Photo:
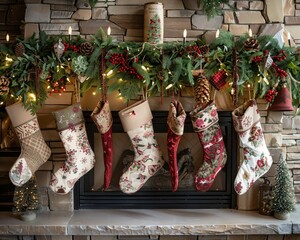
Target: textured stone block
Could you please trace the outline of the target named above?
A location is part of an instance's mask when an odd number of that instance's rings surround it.
[[[300,17],[294,16],[286,16],[285,19],[285,23],[288,24],[292,25],[296,25],[300,23]]]
[[[91,240],[91,237],[94,237],[92,236],[73,236],[73,240]]]
[[[123,238],[118,238],[122,236],[117,237],[119,236],[107,236],[103,235],[105,236],[91,236],[91,240],[114,240],[121,239]],[[128,238],[129,240],[131,239],[129,238]]]
[[[68,23],[64,24],[52,23],[47,24],[43,23],[44,24],[40,24],[40,30],[47,31],[64,31],[67,36],[69,27],[72,27],[73,32],[71,33],[74,34],[74,30],[79,30],[78,23]]]
[[[299,164],[300,162],[300,153],[287,153],[286,161],[287,159],[287,161],[292,160],[299,160]]]
[[[242,10],[249,9],[249,1],[237,1],[236,4],[236,9],[238,10]]]
[[[49,193],[49,202],[50,206],[49,206],[51,211],[73,211],[73,191],[70,191],[68,194],[64,195],[60,195],[56,194],[50,190]]]
[[[295,146],[287,147],[286,149],[287,153],[293,153],[300,152],[300,146],[298,145],[299,146]]]
[[[192,16],[192,29],[209,30],[215,30],[220,29],[221,26],[223,22],[223,16],[217,16],[209,20],[208,20],[206,15],[196,15],[196,14]]]
[[[167,13],[167,17],[190,17],[196,12],[193,10],[168,10]]]
[[[43,3],[53,4],[68,5],[73,5],[75,4],[75,0],[58,0],[60,1],[54,0],[43,0]]]
[[[197,240],[197,236],[178,236],[172,235],[166,236],[162,235],[161,237],[160,235],[160,240]]]
[[[49,186],[49,182],[51,177],[51,175],[50,171],[37,171],[35,174],[37,179],[38,187],[47,187]]]
[[[63,5],[51,4],[51,10],[56,11],[68,11],[73,12],[77,10],[78,9],[74,6],[70,5]]]
[[[72,240],[72,236],[53,236],[52,235],[51,240]]]
[[[93,8],[92,11],[92,19],[106,19],[108,18],[107,9],[105,8]]]
[[[51,11],[51,19],[57,19],[57,18],[61,19],[63,18],[67,19],[71,18],[71,17],[73,13],[73,11]]]
[[[111,15],[143,15],[144,13],[144,6],[109,6],[108,9],[108,14]]]
[[[290,129],[294,128],[294,117],[292,116],[283,116],[283,129]]]
[[[281,132],[282,130],[282,124],[262,124],[263,132],[272,132],[270,133],[275,132],[273,133],[277,132]]]
[[[295,7],[294,0],[284,0],[284,16],[293,16],[295,13]]]
[[[250,4],[250,10],[263,10],[264,8],[264,2],[262,1],[251,1]]]
[[[191,29],[191,23],[190,18],[165,18],[164,23],[164,28],[169,30],[174,29],[180,29],[181,33],[178,37],[180,36],[182,39],[182,33],[184,29]]]
[[[282,135],[279,133],[275,134],[271,133],[264,133],[265,141],[266,141],[266,145],[269,147],[277,147],[282,146]]]
[[[29,23],[33,22],[40,23],[50,22],[50,5],[48,4],[27,4],[25,16],[25,22]]]
[[[272,156],[273,162],[273,163],[277,164],[275,163],[278,163],[280,156],[281,153],[285,154],[285,153],[282,148],[268,148],[271,156]]]
[[[284,11],[283,0],[265,0],[267,16],[268,16],[269,22],[283,22],[284,18]]]
[[[164,9],[184,9],[184,6],[182,0],[160,0],[159,2],[163,3],[164,7]],[[149,2],[149,0],[117,0],[117,5],[144,5],[144,4]]]
[[[229,30],[233,35],[237,36],[241,36],[248,32],[249,28],[249,26],[247,25],[234,24],[230,24],[229,26]]]
[[[266,22],[260,11],[239,11],[235,12],[237,18],[237,22],[240,24],[264,24]]]
[[[267,123],[282,123],[283,121],[283,113],[281,112],[274,112],[270,111],[268,114],[267,119]]]
[[[39,34],[39,25],[37,24],[27,24],[29,23],[25,24],[24,33],[24,38],[27,39],[31,37],[34,33],[37,35]]]
[[[235,23],[235,21],[234,12],[232,11],[224,11],[224,23],[229,24]]]
[[[282,142],[282,146],[288,147],[286,146],[292,146],[296,145],[296,141],[294,140],[284,140],[283,138]]]
[[[90,9],[81,9],[77,10],[72,16],[72,19],[79,20],[87,20],[91,19],[92,13]]]
[[[298,39],[300,39],[300,25],[285,25],[285,29],[289,32],[290,32],[291,36],[293,36],[293,38]]]
[[[107,20],[90,20],[86,21],[80,21],[79,24],[81,34],[95,34],[99,29],[101,26],[103,29],[107,29],[109,26],[111,27],[112,35],[117,34],[125,34],[125,29],[123,29],[119,26]]]

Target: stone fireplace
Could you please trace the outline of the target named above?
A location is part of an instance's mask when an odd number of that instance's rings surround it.
[[[134,155],[130,141],[124,132],[119,118],[117,112],[113,112],[113,131],[114,151],[113,174],[110,187],[106,191],[102,191],[104,171],[103,161],[100,137],[94,123],[90,118],[90,112],[85,112],[86,124],[88,134],[90,142],[96,154],[96,164],[94,168],[80,180],[75,189],[74,199],[75,209],[120,208],[181,208],[185,205],[185,208],[236,208],[236,197],[233,187],[233,177],[236,173],[237,146],[237,137],[232,124],[231,112],[219,112],[219,123],[221,127],[228,156],[226,166],[217,176],[211,189],[207,192],[197,192],[194,187],[194,176],[202,163],[202,148],[197,135],[193,130],[190,119],[188,117],[185,122],[185,132],[180,143],[178,153],[179,185],[178,192],[172,192],[168,162],[166,143],[167,127],[166,123],[168,111],[153,111],[153,124],[156,138],[161,149],[166,162],[162,169],[154,176],[148,180],[141,190],[135,194],[129,195],[121,193],[118,186],[118,181],[124,169],[128,165],[132,162]]]

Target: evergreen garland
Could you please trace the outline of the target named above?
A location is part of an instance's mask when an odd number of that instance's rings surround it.
[[[0,74],[10,79],[9,92],[6,96],[13,96],[22,101],[25,107],[33,112],[37,111],[42,105],[50,93],[62,93],[66,88],[66,84],[74,84],[80,81],[81,95],[93,86],[97,91],[102,91],[103,80],[109,92],[118,91],[125,100],[132,99],[146,91],[148,95],[160,95],[169,90],[176,92],[187,86],[193,86],[194,82],[192,71],[203,65],[205,76],[209,79],[222,70],[227,76],[226,90],[230,92],[232,88],[233,78],[233,69],[237,68],[238,78],[237,87],[239,95],[243,94],[245,88],[250,86],[254,93],[253,98],[263,97],[271,102],[277,90],[284,85],[292,88],[293,105],[297,107],[300,103],[300,90],[299,86],[300,72],[300,59],[299,54],[295,54],[295,49],[290,47],[279,47],[277,40],[269,36],[250,37],[246,34],[236,39],[230,32],[220,30],[220,36],[208,46],[202,41],[184,43],[180,42],[170,42],[159,44],[128,42],[116,42],[101,29],[92,37],[92,41],[87,43],[86,39],[79,37],[70,39],[61,36],[60,44],[64,44],[63,51],[58,55],[53,46],[59,42],[59,37],[50,37],[41,31],[38,39],[34,35],[28,40],[18,39],[24,45],[25,53],[18,57],[9,49],[0,44]],[[237,65],[233,66],[233,48],[237,54]],[[265,65],[271,59],[270,66]],[[5,99],[5,95],[0,95],[1,99]],[[89,47],[82,50],[82,46]]]
[[[198,4],[207,16],[208,19],[210,19],[218,15],[221,15],[223,12],[222,8],[222,4],[225,4],[229,6],[229,0],[198,0]]]
[[[276,213],[282,214],[289,213],[296,210],[296,201],[293,184],[292,179],[292,178],[287,167],[286,161],[284,159],[282,154],[281,153],[280,158],[277,167],[276,166],[275,183],[273,193],[272,206],[272,210]]]

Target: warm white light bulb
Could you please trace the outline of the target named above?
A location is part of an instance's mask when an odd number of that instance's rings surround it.
[[[291,36],[289,31],[288,34],[288,40],[291,40]]]
[[[252,38],[252,31],[250,27],[248,33],[250,38],[251,36]]]
[[[183,32],[183,37],[186,38],[187,36],[187,30],[185,28]]]
[[[69,26],[68,33],[70,35],[72,35],[72,28],[73,27]]]
[[[9,34],[7,32],[6,37],[6,41],[9,42],[10,38]]]
[[[220,32],[219,28],[216,32],[216,38],[218,38],[220,33]]]
[[[111,34],[111,29],[110,25],[107,29],[107,36],[110,36]]]

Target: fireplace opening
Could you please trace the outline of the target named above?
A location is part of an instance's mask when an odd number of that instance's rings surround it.
[[[219,123],[221,128],[228,157],[226,165],[218,174],[211,188],[206,192],[197,192],[194,186],[194,176],[202,163],[203,159],[202,147],[197,135],[193,130],[191,121],[188,116],[185,123],[184,134],[181,139],[178,150],[179,187],[177,192],[172,192],[170,180],[170,175],[168,167],[167,145],[167,111],[153,111],[153,125],[156,138],[161,149],[166,162],[162,169],[149,179],[143,187],[137,192],[133,194],[126,194],[121,192],[118,187],[119,178],[126,167],[133,161],[134,155],[131,143],[128,135],[124,132],[117,112],[112,112],[113,118],[113,145],[114,149],[113,172],[111,184],[108,190],[102,191],[104,175],[104,166],[103,162],[101,137],[94,123],[90,117],[91,112],[86,111],[84,113],[89,141],[96,155],[96,164],[94,168],[80,179],[75,186],[74,193],[74,205],[75,209],[105,209],[109,208],[118,209],[134,208],[138,209],[153,208],[236,208],[236,196],[233,186],[234,177],[236,173],[237,157],[237,136],[232,124],[231,112],[227,112],[223,111],[219,112]]]

